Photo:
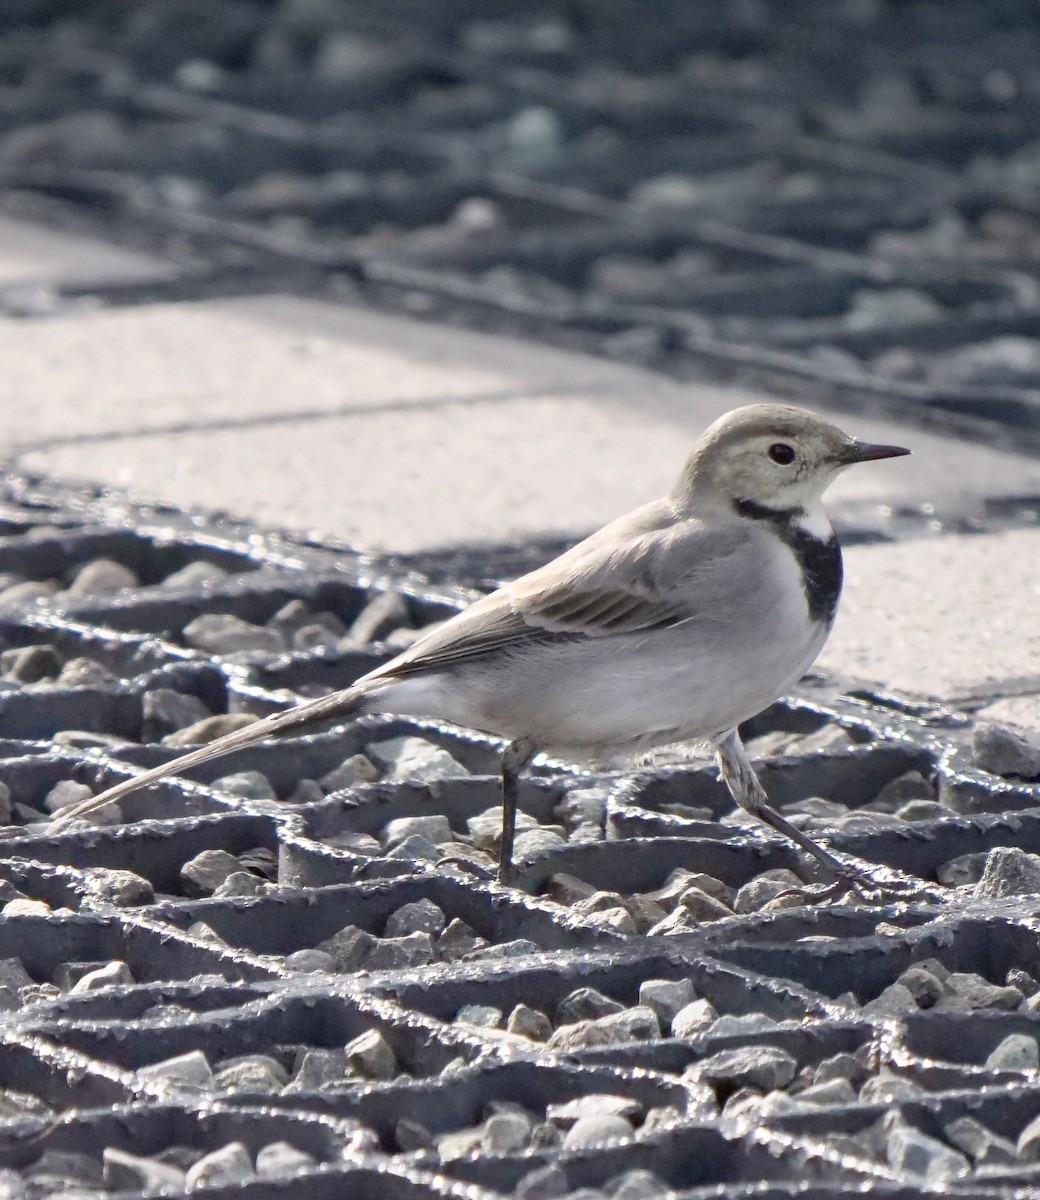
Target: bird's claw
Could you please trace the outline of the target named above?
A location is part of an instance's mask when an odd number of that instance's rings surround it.
[[[851,892],[861,899],[870,902],[890,900],[937,900],[935,887],[922,880],[892,877],[880,879],[847,864],[842,864],[835,880],[831,884],[815,885],[789,889],[776,895],[774,901],[793,894],[811,904],[826,903],[839,899]]]
[[[463,855],[449,855],[436,860],[433,865],[439,868],[446,866],[452,866],[460,869],[482,880],[489,880],[496,877],[495,869]]]

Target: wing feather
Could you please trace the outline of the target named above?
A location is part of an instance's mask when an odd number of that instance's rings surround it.
[[[720,540],[702,526],[676,521],[672,512],[657,504],[605,529],[548,565],[498,589],[422,639],[373,675],[398,676],[448,669],[499,654],[515,654],[536,645],[562,644],[608,636],[645,635],[705,616],[698,601],[700,589],[688,585],[692,575],[713,576],[739,544],[739,537]]]

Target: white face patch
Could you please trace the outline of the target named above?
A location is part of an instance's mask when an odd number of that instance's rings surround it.
[[[797,518],[794,523],[797,527],[819,541],[827,542],[833,536],[833,529],[825,511],[820,503],[816,502],[805,509],[804,515]]]

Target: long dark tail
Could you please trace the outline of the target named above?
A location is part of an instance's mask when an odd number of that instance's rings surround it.
[[[109,803],[117,801],[148,784],[175,775],[265,739],[283,735],[310,723],[346,718],[363,710],[365,697],[373,689],[362,683],[348,689],[315,699],[292,708],[269,716],[166,763],[147,770],[110,788],[96,796],[60,810],[50,824],[56,826],[88,814]]]

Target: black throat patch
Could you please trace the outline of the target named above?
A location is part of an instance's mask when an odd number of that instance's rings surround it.
[[[738,514],[748,519],[768,523],[794,554],[799,566],[810,618],[830,626],[834,619],[841,590],[843,577],[842,555],[836,535],[832,532],[829,539],[823,540],[810,533],[797,522],[806,515],[803,508],[773,509],[749,500],[734,501],[734,507]]]

